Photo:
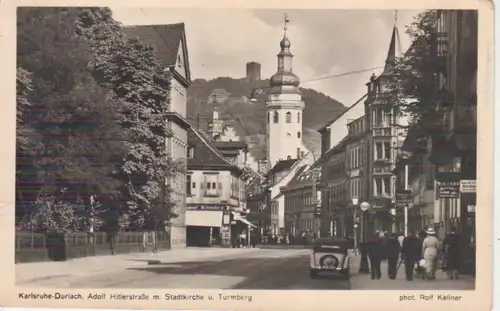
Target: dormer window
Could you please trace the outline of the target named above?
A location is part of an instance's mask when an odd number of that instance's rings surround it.
[[[187,157],[190,159],[194,158],[194,147],[188,147],[187,152]]]
[[[179,54],[177,58],[178,67],[182,67],[182,62],[181,57]]]

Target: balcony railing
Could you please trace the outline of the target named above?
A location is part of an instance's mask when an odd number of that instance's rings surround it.
[[[392,136],[392,132],[390,127],[374,127],[373,130],[373,137],[388,137]]]
[[[378,166],[374,167],[373,172],[374,175],[387,175],[391,174],[392,176],[392,171],[391,166],[387,165],[388,166]]]

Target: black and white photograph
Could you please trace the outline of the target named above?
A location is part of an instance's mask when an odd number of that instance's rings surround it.
[[[130,289],[283,290],[347,291],[351,290],[470,291],[476,290],[476,205],[478,109],[478,10],[408,9],[351,10],[341,9],[282,9],[127,7],[31,7],[17,7],[16,69],[15,260],[15,286],[44,289]]]

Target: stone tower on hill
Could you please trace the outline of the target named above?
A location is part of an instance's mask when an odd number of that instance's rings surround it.
[[[246,77],[249,82],[262,80],[261,79],[261,64],[256,62],[248,62],[246,65]]]

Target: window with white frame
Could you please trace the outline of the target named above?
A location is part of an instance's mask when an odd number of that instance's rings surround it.
[[[187,157],[191,159],[194,158],[194,147],[190,146],[189,146],[187,150]]]
[[[374,179],[373,188],[373,192],[374,196],[381,196],[383,192],[383,186],[382,179],[380,178],[376,178]]]
[[[204,182],[202,186],[204,190],[204,196],[215,197],[219,196],[221,194],[222,190],[222,183],[219,182],[219,176],[215,174],[206,174],[208,175],[204,175]]]
[[[392,184],[391,177],[380,177],[374,179],[374,185],[373,189],[374,191],[374,195],[377,196],[391,197],[392,195]]]
[[[392,196],[392,192],[391,177],[385,177],[382,179],[383,183],[383,195],[386,196]]]
[[[389,127],[391,122],[390,123],[391,117],[391,112],[381,107],[377,107],[372,109],[372,123],[373,127]]]
[[[384,159],[386,159],[391,160],[392,156],[391,157],[392,149],[390,143],[391,142],[384,142]]]
[[[384,154],[383,143],[381,142],[375,142],[375,149],[374,158],[375,160],[379,160],[384,158]]]

